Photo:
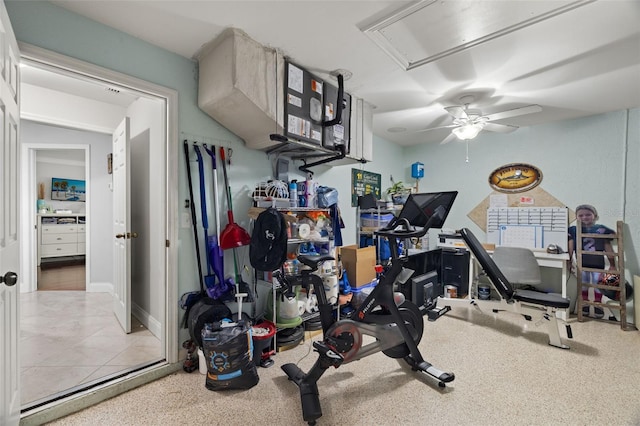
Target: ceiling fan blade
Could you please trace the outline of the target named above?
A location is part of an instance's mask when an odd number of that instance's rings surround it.
[[[519,108],[504,111],[491,114],[484,116],[488,119],[492,121],[504,119],[542,111],[542,107],[534,104],[535,105],[531,105]]]
[[[452,133],[451,133],[439,144],[443,145],[450,142],[455,139],[456,139],[456,136]]]
[[[458,119],[468,119],[468,116],[466,112],[463,107],[457,106],[452,106],[448,107],[445,107],[445,110],[455,118]]]
[[[501,133],[509,133],[514,131],[519,128],[517,127],[519,126],[508,125],[488,122],[484,124],[483,130],[486,130]]]
[[[452,125],[441,126],[424,129],[417,130],[415,131],[416,133],[442,129],[447,128],[459,127],[455,124],[450,124]]]

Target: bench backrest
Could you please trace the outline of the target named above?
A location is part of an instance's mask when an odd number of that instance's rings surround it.
[[[514,291],[513,287],[475,236],[468,228],[462,228],[459,232],[466,244],[473,254],[497,290],[503,298],[508,300],[512,298]]]

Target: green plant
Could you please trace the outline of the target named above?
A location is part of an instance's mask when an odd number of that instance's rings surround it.
[[[386,189],[386,194],[394,194],[410,192],[412,188],[404,186],[403,182],[399,181],[400,182],[393,182],[392,186]]]

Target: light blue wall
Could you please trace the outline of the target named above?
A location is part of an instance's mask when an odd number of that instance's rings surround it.
[[[469,142],[469,163],[465,162],[465,142],[455,140],[445,145],[433,144],[416,146],[403,150],[404,164],[419,161],[425,163],[425,177],[420,184],[420,189],[425,191],[456,190],[460,192],[446,224],[453,228],[468,227],[482,239],[485,234],[466,216],[492,192],[487,179],[493,170],[505,164],[522,162],[537,166],[544,176],[539,186],[573,210],[580,203],[592,203],[599,211],[599,222],[614,228],[617,220],[623,220],[627,225],[625,236],[625,251],[627,278],[631,281],[630,274],[638,274],[638,256],[640,245],[640,172],[638,168],[640,157],[640,110],[634,109],[629,111],[620,111],[572,120],[522,128],[510,134],[483,132],[474,140]]]
[[[628,118],[628,132],[626,136],[627,140],[626,147],[627,153],[625,185],[625,190],[623,204],[623,215],[626,225],[624,234],[626,239],[625,250],[626,269],[632,274],[640,275],[640,109],[637,108],[629,111]]]

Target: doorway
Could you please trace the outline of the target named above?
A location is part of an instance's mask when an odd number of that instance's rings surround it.
[[[96,370],[83,380],[83,384],[52,395],[48,402],[43,399],[35,406],[23,407],[23,417],[57,406],[59,413],[64,414],[64,403],[78,404],[88,388],[94,391],[89,403],[95,403],[97,393],[104,389],[105,400],[113,388],[126,389],[126,383],[135,378],[137,383],[152,380],[164,366],[177,362],[177,325],[177,310],[175,249],[167,243],[177,240],[177,231],[173,225],[177,188],[169,188],[166,183],[174,180],[177,172],[175,157],[178,151],[171,148],[170,140],[176,141],[176,96],[175,92],[126,76],[31,46],[21,48],[24,62],[57,75],[100,86],[105,90],[120,90],[132,93],[142,102],[128,110],[127,114],[135,114],[150,104],[155,105],[151,114],[152,126],[141,125],[137,133],[150,149],[143,151],[147,156],[146,162],[153,168],[156,178],[147,180],[151,188],[146,188],[145,194],[157,194],[147,198],[146,208],[154,211],[154,219],[143,218],[150,231],[134,253],[143,257],[135,278],[145,282],[156,282],[155,288],[138,286],[143,294],[132,310],[139,321],[133,324],[140,326],[159,342],[158,355],[136,359],[135,365],[123,365],[112,352],[113,365],[101,373]],[[23,272],[25,288],[21,288],[21,299],[28,300],[34,289],[37,253],[35,229],[35,215],[30,214],[34,209],[30,200],[34,199],[36,189],[32,172],[33,150],[26,145],[22,147],[23,158],[22,177],[24,198],[21,207],[25,214],[22,226],[22,249],[25,268]],[[87,291],[86,298],[103,297],[111,279],[100,274],[92,255],[99,240],[110,240],[109,225],[92,228],[87,224]],[[59,116],[48,119],[42,116],[37,120],[67,131],[90,130],[104,133],[106,127],[100,124],[64,122]],[[93,170],[87,174],[88,188],[97,183],[109,186],[108,179],[100,180],[95,172],[99,168],[107,169],[107,156],[94,156],[91,148],[87,163]],[[79,301],[59,303],[48,301],[53,310],[74,310],[74,303],[87,305],[88,301],[83,298]],[[108,333],[98,334],[93,338],[94,343],[102,340],[113,348],[114,336]],[[79,318],[77,326],[95,327],[97,321]],[[123,335],[121,340],[133,341],[138,330],[134,326],[134,333]],[[98,202],[91,204],[89,195],[87,209],[95,208]],[[36,304],[29,309],[38,310],[47,308]],[[87,216],[91,221],[92,211],[87,211]],[[156,179],[162,170],[163,179]],[[98,352],[102,351],[100,347],[91,348]],[[148,268],[149,260],[155,267]],[[104,230],[105,238],[99,236]],[[27,113],[27,119],[34,119]]]
[[[37,274],[36,287],[38,291],[85,291],[87,280],[86,255],[86,197],[87,191],[86,178],[89,174],[87,169],[88,145],[83,145],[78,148],[60,149],[53,147],[49,149],[36,149],[35,179],[37,183],[37,200],[32,200],[37,208],[36,224],[39,228],[37,236]],[[33,126],[34,124],[23,122],[22,126]],[[105,137],[105,144],[109,142]]]

